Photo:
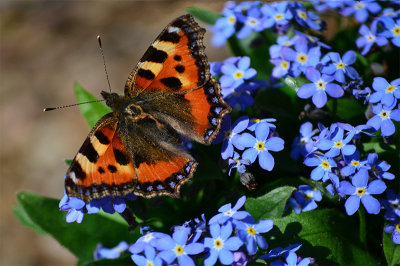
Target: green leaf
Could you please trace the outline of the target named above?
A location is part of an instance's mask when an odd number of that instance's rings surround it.
[[[30,227],[36,231],[37,233],[45,235],[48,233],[45,231],[39,226],[32,221],[29,216],[25,210],[22,205],[16,205],[14,206],[13,207],[13,211],[15,215],[24,226]]]
[[[392,240],[391,234],[384,231],[383,232],[383,248],[386,260],[388,265],[390,266],[399,265],[400,263],[400,245],[396,245]],[[386,222],[385,227],[387,224]]]
[[[222,15],[218,13],[216,13],[207,9],[205,9],[198,7],[191,7],[187,8],[187,12],[188,12],[194,16],[197,19],[207,24],[211,25],[215,24],[216,20],[221,17],[222,17]]]
[[[94,126],[100,118],[106,114],[111,112],[111,111],[107,106],[100,102],[95,102],[93,103],[83,104],[79,105],[81,112],[86,120],[90,127],[91,128],[95,127]],[[92,101],[96,101],[98,99],[83,88],[79,83],[75,83],[74,85],[74,89],[75,93],[78,103],[80,103]]]
[[[336,210],[325,209],[323,210],[317,210],[290,215],[283,218],[279,218],[273,219],[275,228],[267,234],[274,236],[268,242],[270,247],[274,247],[279,246],[283,247],[295,243],[303,244],[302,248],[297,253],[303,257],[311,257],[315,258],[317,263],[321,265],[331,264],[346,265],[379,265],[378,261],[365,249],[359,239],[359,232],[356,218],[347,216]]]
[[[253,216],[255,220],[277,218],[282,217],[287,200],[289,199],[293,192],[297,188],[287,186],[283,186],[275,189],[264,195],[260,197],[256,198],[249,198],[246,200],[245,207],[248,212]]]
[[[333,100],[337,100],[337,113],[336,115],[341,119],[346,120],[344,121],[349,121],[353,119],[362,119],[364,116],[364,114],[366,107],[364,106],[353,98],[343,98],[339,99],[334,99],[327,102],[327,106],[333,113],[334,111],[334,105]]]
[[[374,152],[378,154],[383,153],[387,151],[395,152],[396,151],[396,147],[395,145],[391,145],[381,146],[383,145],[379,142],[370,142],[368,143],[364,143],[360,144],[362,145],[365,152]]]
[[[72,223],[66,223],[65,218],[67,212],[60,211],[58,206],[59,200],[47,198],[30,192],[21,192],[17,194],[18,205],[16,207],[17,210],[24,209],[28,218],[31,222],[26,224],[26,219],[21,222],[33,228],[38,227],[52,236],[61,244],[71,251],[82,263],[93,261],[93,253],[98,243],[102,243],[106,247],[111,247],[115,246],[122,240],[132,243],[139,237],[138,227],[134,232],[128,232],[128,223],[123,223],[117,218],[111,218],[111,216],[120,216],[117,214],[112,215],[106,214],[95,214],[85,215],[82,224]]]

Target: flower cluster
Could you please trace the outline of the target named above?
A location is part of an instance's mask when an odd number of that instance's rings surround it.
[[[390,40],[394,46],[400,47],[400,9],[391,7],[382,8],[380,1],[370,0],[332,1],[321,1],[315,0],[314,2],[316,10],[321,11],[328,9],[333,9],[340,10],[340,15],[354,17],[358,22],[362,23],[359,29],[359,34],[361,35],[356,41],[357,48],[363,48],[361,54],[364,55],[368,53],[375,43],[377,46],[385,46]],[[388,1],[385,5],[399,5],[394,1]],[[370,24],[367,23],[371,20]]]
[[[400,121],[400,107],[399,103],[400,95],[400,78],[396,79],[389,83],[385,78],[379,77],[375,77],[373,81],[372,87],[374,91],[369,97],[368,101],[374,104],[372,107],[372,111],[375,115],[368,120],[367,124],[377,130],[381,129],[381,136],[392,136],[395,132],[395,126],[392,120],[396,121]]]
[[[116,212],[118,213],[122,213],[126,210],[126,205],[125,200],[134,200],[137,198],[133,194],[129,194],[124,197],[113,197],[109,196],[102,198],[95,199],[87,203],[80,199],[74,197],[70,197],[65,193],[59,204],[60,211],[68,211],[66,217],[66,221],[69,223],[74,222],[81,223],[83,219],[85,214],[92,214],[97,213],[101,210],[108,213],[112,214]]]
[[[275,152],[283,150],[285,141],[277,136],[276,127],[271,123],[277,121],[274,119],[253,119],[251,120],[247,117],[240,117],[231,127],[231,121],[230,116],[227,115],[222,123],[221,131],[214,143],[218,143],[223,141],[221,155],[223,159],[228,160],[231,169],[236,168],[239,173],[243,173],[247,170],[245,166],[254,163],[257,159],[261,168],[270,171],[273,169],[275,163],[273,157],[270,152],[273,151]],[[241,155],[238,152],[244,151]]]
[[[210,64],[210,71],[213,76],[218,77],[221,85],[221,92],[224,99],[233,107],[238,106],[240,110],[244,110],[248,107],[253,105],[254,101],[252,97],[253,92],[261,87],[265,87],[265,82],[255,80],[257,73],[255,69],[251,68],[250,63],[250,58],[246,56],[244,57],[231,57],[222,62],[214,62]]]
[[[303,139],[302,147],[306,149],[302,154],[306,153],[304,163],[307,166],[315,168],[311,172],[311,179],[315,181],[329,182],[330,184],[325,188],[333,195],[338,195],[343,198],[347,198],[345,204],[345,208],[348,215],[353,215],[358,209],[361,201],[367,212],[371,214],[378,214],[382,205],[372,196],[382,194],[386,188],[385,180],[390,180],[394,179],[394,175],[388,172],[390,165],[383,161],[379,161],[376,153],[371,153],[364,159],[360,159],[360,153],[353,144],[355,140],[360,138],[361,133],[369,135],[371,134],[362,130],[366,128],[364,124],[353,128],[350,124],[334,123],[328,129],[319,124],[319,136],[310,137],[312,129],[309,123],[302,125],[301,135],[307,134],[308,138]],[[297,213],[306,205],[300,203],[304,202],[299,193],[306,194],[302,197],[307,199],[307,193],[314,191],[308,187],[303,187],[291,203],[291,205]],[[319,195],[308,197],[317,200]],[[311,200],[310,204],[316,206]],[[300,142],[296,138],[295,143]],[[297,148],[298,144],[293,146]]]
[[[228,265],[232,264],[239,265],[246,265],[246,263],[257,258],[257,252],[268,249],[268,245],[265,238],[261,235],[271,230],[273,226],[273,220],[261,220],[256,223],[251,215],[246,211],[240,210],[246,201],[246,197],[242,196],[233,207],[230,203],[226,204],[219,208],[219,213],[211,218],[208,222],[208,224],[203,214],[201,219],[196,219],[186,222],[181,226],[174,226],[172,236],[159,232],[153,232],[147,229],[142,231],[143,236],[138,239],[134,244],[130,245],[123,241],[114,248],[108,249],[99,244],[95,252],[95,259],[108,258],[116,258],[120,256],[122,252],[129,250],[132,260],[138,265],[162,265],[166,264],[189,265],[195,265],[195,258],[204,258],[204,265],[215,265],[218,261],[224,265]],[[284,249],[279,247],[271,250],[258,259],[268,260],[282,256],[286,258],[287,262],[297,260],[297,256],[295,252],[299,249],[301,245],[295,244]],[[304,258],[301,265],[308,265],[310,262],[310,258]],[[280,265],[282,261],[276,260],[274,265]]]
[[[293,198],[289,198],[288,202],[288,206],[292,208],[293,209],[295,213],[305,212],[313,210],[317,208],[317,202],[322,200],[322,195],[320,191],[311,187],[307,185],[300,185],[298,191],[295,192]]]
[[[212,41],[214,45],[221,46],[225,44],[227,39],[236,33],[236,37],[240,39],[248,37],[253,32],[260,32],[269,29],[286,32],[289,28],[291,23],[301,28],[309,28],[315,30],[321,30],[323,26],[319,17],[313,11],[307,11],[305,7],[299,2],[288,2],[284,1],[272,4],[265,4],[259,1],[246,1],[238,3],[232,2],[227,2],[222,14],[223,16],[218,19],[212,29],[214,31],[214,35]]]

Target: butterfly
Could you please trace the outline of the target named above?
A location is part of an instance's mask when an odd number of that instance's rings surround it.
[[[180,187],[192,177],[198,163],[182,146],[182,136],[202,144],[210,144],[218,133],[223,117],[232,110],[230,106],[223,100],[219,83],[210,74],[209,65],[204,51],[203,38],[205,30],[199,26],[191,15],[187,14],[173,20],[160,34],[147,50],[125,83],[124,96],[102,90],[102,96],[112,112],[105,115],[98,121],[86,139],[69,167],[65,179],[65,189],[68,196],[79,198],[86,202],[108,196],[123,196],[131,194],[147,197],[152,197],[161,195],[178,196]]]

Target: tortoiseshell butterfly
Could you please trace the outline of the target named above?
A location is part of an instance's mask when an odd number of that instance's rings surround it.
[[[177,196],[181,186],[192,177],[197,165],[193,157],[182,148],[182,136],[203,144],[210,144],[219,131],[222,118],[231,110],[228,104],[222,99],[219,83],[211,77],[202,39],[205,32],[194,20],[191,15],[184,15],[171,22],[161,33],[147,50],[126,82],[124,96],[104,91],[100,92],[107,104],[113,111],[100,119],[94,127],[80,149],[67,172],[65,186],[68,196],[80,198],[86,202],[107,196],[123,196],[130,193],[146,197],[161,195]]]

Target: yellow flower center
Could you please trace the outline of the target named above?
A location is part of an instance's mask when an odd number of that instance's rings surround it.
[[[257,123],[261,121],[260,119],[254,118],[256,119],[252,119],[252,122]]]
[[[358,196],[362,196],[366,191],[367,190],[363,187],[364,188],[357,188],[356,193]]]
[[[341,63],[336,64],[336,68],[339,69],[344,69],[346,65],[344,63],[340,62]]]
[[[383,110],[383,112],[382,110],[380,114],[379,114],[382,119],[386,119],[389,118],[390,114],[390,112]]]
[[[336,142],[335,142],[334,146],[337,148],[339,148],[343,147],[343,143],[340,141]]]
[[[359,166],[360,165],[359,161],[352,161],[351,165],[355,166]]]
[[[276,20],[280,20],[284,17],[283,16],[282,14],[279,14],[275,15],[275,17]]]
[[[317,81],[319,82],[316,82],[317,89],[324,90],[326,85],[326,82],[325,82],[321,80]]]
[[[286,70],[287,69],[289,68],[289,63],[288,62],[283,60],[281,63],[282,68]]]
[[[305,144],[307,142],[306,138],[302,137],[304,138],[301,138],[300,142],[302,143],[300,144]]]
[[[307,193],[305,196],[306,201],[308,201],[312,199],[312,194],[311,193]]]
[[[370,34],[368,34],[367,37],[367,41],[370,42],[374,42],[374,41],[376,37],[374,35]]]
[[[392,31],[394,36],[396,36],[400,35],[400,27],[398,26],[397,26],[393,28]]]
[[[400,223],[396,224],[395,230],[399,232],[400,232]]]
[[[263,150],[265,146],[263,142],[258,142],[256,145],[256,147],[259,151]]]
[[[365,3],[359,2],[358,2],[354,4],[354,8],[357,9],[361,9],[365,8]]]
[[[235,79],[239,79],[243,77],[243,72],[239,71],[238,71],[234,73],[234,77]]]
[[[149,261],[147,262],[147,266],[153,266],[153,263]]]
[[[302,53],[297,56],[297,61],[303,64],[307,62],[307,55]]]
[[[389,86],[386,88],[386,92],[393,92],[395,90],[395,86],[390,85],[391,86]]]
[[[215,239],[214,244],[214,248],[218,250],[219,250],[223,247],[223,243],[224,244],[222,239],[218,237],[219,238]]]
[[[252,227],[247,227],[247,233],[252,236],[256,235],[256,232],[254,228]]]
[[[330,165],[328,161],[325,160],[321,162],[321,166],[325,169],[329,169],[330,167]]]
[[[179,256],[179,255],[183,254],[184,250],[184,248],[182,246],[178,245],[174,248],[175,253]]]
[[[232,16],[228,18],[228,22],[231,24],[234,24],[236,22],[236,18],[233,16]]]
[[[298,9],[297,13],[299,17],[303,19],[307,19],[308,17],[306,13],[302,11],[299,11]]]
[[[253,18],[249,19],[248,22],[249,24],[254,26],[254,25],[258,24],[258,20]]]

